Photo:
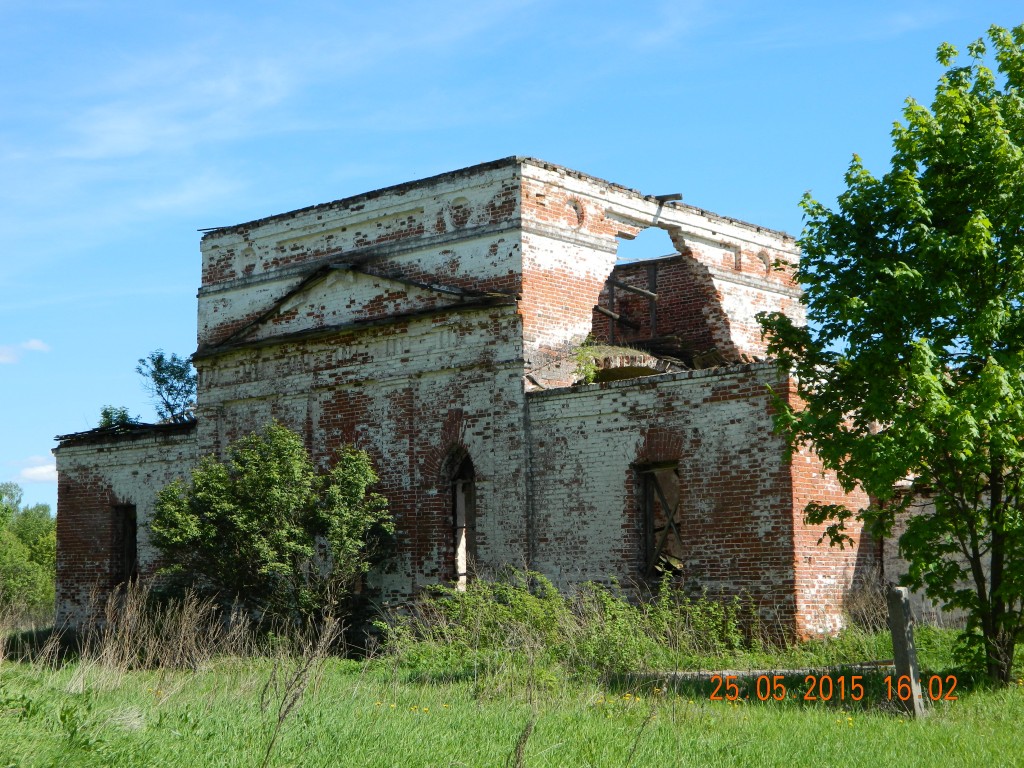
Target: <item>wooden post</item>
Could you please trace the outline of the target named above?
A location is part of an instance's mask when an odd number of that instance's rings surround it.
[[[893,699],[903,705],[912,717],[922,717],[925,713],[925,705],[920,680],[920,671],[917,660],[913,636],[914,620],[909,598],[909,588],[890,586],[887,592],[889,623],[893,642],[895,673],[892,687]],[[911,695],[905,702],[896,695],[900,688],[899,681],[904,678],[909,679]]]

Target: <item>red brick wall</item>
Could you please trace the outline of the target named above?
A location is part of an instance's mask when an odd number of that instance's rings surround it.
[[[614,576],[626,584],[640,578],[643,555],[642,522],[636,468],[653,462],[678,461],[680,480],[680,521],[684,542],[682,583],[698,595],[706,588],[711,595],[743,595],[753,600],[766,619],[792,633],[794,624],[793,523],[791,489],[781,441],[771,434],[771,411],[766,387],[778,377],[772,366],[758,365],[670,375],[529,394],[533,466],[545,468],[533,476],[537,567],[566,583]]]
[[[650,303],[647,297],[619,288],[614,289],[615,305],[611,307],[612,286],[605,284],[601,290],[600,305],[621,315],[640,326],[636,330],[623,323],[614,323],[614,343],[628,346],[631,341],[649,339],[653,337],[678,336],[683,346],[696,353],[723,347],[723,339],[729,339],[729,321],[723,310],[712,278],[706,267],[689,256],[679,256],[617,266],[612,276],[615,280],[658,294],[656,326],[652,332]],[[601,342],[612,343],[611,319],[595,311],[593,315],[594,336]],[[652,269],[656,272],[655,285],[651,284],[649,278]]]
[[[820,460],[805,447],[793,455],[791,467],[795,539],[794,544],[794,567],[797,583],[798,620],[797,633],[801,638],[816,636],[836,631],[845,625],[843,606],[846,595],[866,582],[871,582],[878,573],[879,561],[879,543],[867,534],[860,523],[851,521],[848,532],[854,543],[843,548],[831,546],[827,538],[819,544],[827,525],[806,525],[803,521],[805,507],[812,502],[823,504],[843,504],[855,512],[870,503],[867,496],[860,488],[846,495],[833,473],[824,471]],[[780,391],[792,405],[798,404],[794,383],[790,379]]]
[[[114,585],[119,554],[115,505],[136,506],[138,526],[137,551],[140,576],[151,575],[157,566],[157,553],[149,544],[146,526],[152,513],[157,492],[174,479],[187,477],[196,460],[195,432],[187,425],[164,425],[149,433],[142,431],[129,435],[99,437],[62,444],[56,452],[58,475],[57,534],[57,624],[81,624],[94,609],[102,610],[102,603]]]

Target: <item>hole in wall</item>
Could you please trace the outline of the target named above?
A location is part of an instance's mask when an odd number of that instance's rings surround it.
[[[628,263],[667,256],[678,253],[668,234],[665,230],[652,226],[643,230],[633,239],[618,237],[617,260],[618,264]]]

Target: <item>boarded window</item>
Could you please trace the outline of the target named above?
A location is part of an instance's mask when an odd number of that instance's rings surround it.
[[[640,479],[642,514],[644,534],[644,575],[649,578],[657,578],[667,573],[678,573],[682,569],[684,553],[683,537],[679,525],[679,509],[680,495],[678,466],[675,462],[640,467],[637,471]]]
[[[138,578],[137,514],[135,505],[118,505],[113,508],[114,524],[113,561],[113,576],[114,584],[134,583]]]

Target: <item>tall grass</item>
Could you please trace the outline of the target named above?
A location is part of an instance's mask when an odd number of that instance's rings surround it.
[[[664,586],[649,602],[632,603],[615,587],[589,583],[568,594],[561,593],[543,576],[534,572],[510,571],[498,580],[473,580],[464,591],[434,587],[407,612],[378,625],[385,633],[385,647],[391,659],[427,679],[462,679],[501,674],[503,670],[558,669],[572,675],[606,677],[623,673],[694,666],[702,659],[763,649],[764,644],[755,612],[738,598],[725,601],[689,598]]]
[[[708,689],[671,679],[668,671],[756,664],[771,667],[857,661],[884,651],[884,635],[855,627],[837,638],[794,647],[773,647],[760,633],[753,611],[741,601],[694,599],[663,589],[645,604],[632,603],[615,587],[593,585],[565,595],[537,574],[513,572],[496,581],[473,581],[465,593],[439,588],[383,628],[383,643],[376,656],[361,662],[336,658],[341,623],[268,634],[194,596],[175,603],[156,603],[144,589],[128,589],[97,608],[95,626],[82,635],[78,656],[61,656],[44,644],[15,662],[10,653],[0,667],[0,766],[262,765],[553,766],[641,765],[659,762],[700,765],[903,764],[1008,764],[1019,744],[1016,722],[1024,715],[1023,685],[1009,691],[971,693],[965,685],[961,700],[937,706],[927,722],[906,722],[876,701],[856,709],[843,702],[710,701]],[[921,655],[938,660],[949,651],[951,633],[921,628]],[[795,691],[803,678],[786,681]]]

